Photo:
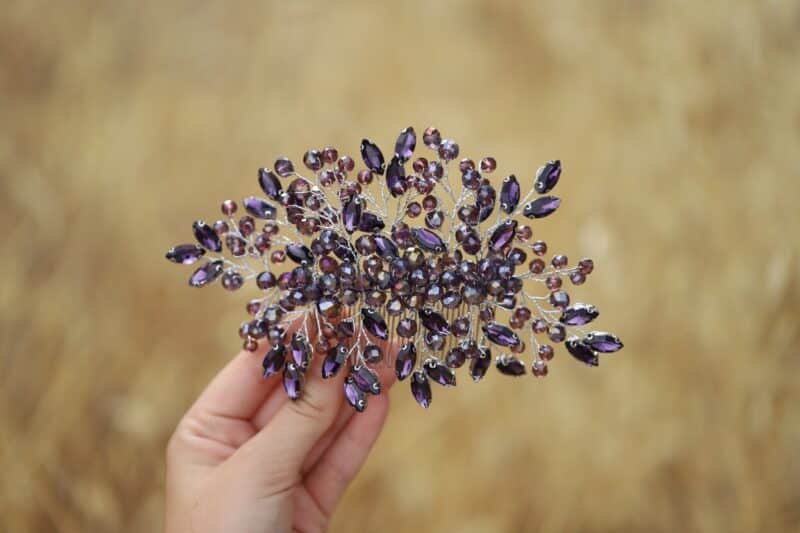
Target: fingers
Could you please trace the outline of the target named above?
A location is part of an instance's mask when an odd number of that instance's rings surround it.
[[[330,516],[347,487],[363,465],[384,424],[388,412],[389,402],[387,394],[371,397],[368,408],[364,412],[352,417],[336,439],[324,453],[317,463],[305,477],[306,489],[326,516]]]

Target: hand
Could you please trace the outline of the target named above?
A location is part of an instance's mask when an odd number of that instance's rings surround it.
[[[369,395],[367,411],[358,414],[343,399],[343,381],[348,369],[342,368],[335,378],[323,380],[321,376],[321,357],[316,357],[307,372],[302,398],[296,401],[287,400],[280,375],[263,378],[260,365],[266,346],[255,353],[242,352],[219,373],[181,420],[167,447],[165,531],[171,533],[317,532],[325,530],[339,499],[364,462],[384,423],[388,408],[387,389],[394,376],[384,365],[378,369],[384,391],[378,396]]]

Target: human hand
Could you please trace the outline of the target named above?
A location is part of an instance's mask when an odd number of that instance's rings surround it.
[[[367,410],[360,414],[343,401],[342,391],[346,368],[335,377],[323,380],[321,376],[321,357],[315,357],[307,373],[302,397],[296,401],[289,400],[283,390],[280,377],[262,378],[260,362],[267,348],[263,346],[255,353],[241,352],[217,375],[181,420],[167,447],[165,531],[169,533],[239,533],[303,531],[308,532],[324,531],[339,499],[364,462],[384,423],[389,405],[386,391],[395,377],[385,364],[378,371],[385,392],[377,396],[370,396]]]

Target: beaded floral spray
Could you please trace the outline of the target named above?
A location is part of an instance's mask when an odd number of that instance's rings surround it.
[[[538,169],[528,192],[513,174],[503,179],[498,192],[490,177],[496,169],[496,159],[486,156],[477,165],[468,158],[459,162],[460,185],[451,178],[449,164],[459,157],[457,142],[443,138],[435,127],[425,129],[422,140],[433,156],[412,158],[418,141],[413,127],[401,131],[387,166],[379,146],[365,138],[359,147],[365,168],[356,171],[356,161],[330,147],[304,153],[302,171],[286,158],[276,160],[272,169],[259,168],[257,181],[266,198],[251,195],[241,202],[246,213],[237,219],[238,203],[226,199],[220,209],[226,218],[211,225],[199,220],[192,225],[197,244],[180,244],[167,251],[166,258],[184,265],[206,260],[189,278],[189,285],[202,288],[220,278],[223,288],[234,292],[252,278],[261,292],[245,306],[252,318],[238,328],[246,350],[256,351],[261,338],[270,345],[262,364],[265,377],[281,373],[288,397],[299,399],[312,357],[322,357],[321,374],[327,379],[345,370],[344,396],[358,412],[366,409],[368,395],[382,392],[376,369],[379,364],[393,365],[398,380],[409,379],[413,397],[425,408],[432,402],[431,380],[443,386],[456,386],[456,370],[469,362],[469,375],[477,383],[493,364],[502,375],[517,376],[526,374],[528,364],[520,357],[530,349],[532,353],[531,374],[545,377],[557,343],[564,343],[567,351],[580,362],[597,367],[599,356],[624,347],[614,334],[582,329],[599,315],[596,306],[571,302],[563,280],[580,286],[593,269],[592,259],[583,259],[570,268],[566,255],[554,254],[546,265],[547,243],[533,239],[534,231],[527,221],[549,216],[559,208],[561,200],[549,194],[561,178],[562,166],[556,159]]]

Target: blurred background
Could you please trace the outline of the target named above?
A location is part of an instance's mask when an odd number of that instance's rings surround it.
[[[236,332],[247,296],[186,287],[190,269],[169,265],[162,256],[169,245],[188,240],[193,219],[216,217],[220,199],[256,192],[256,169],[285,154],[298,160],[306,149],[331,144],[354,156],[363,135],[386,146],[404,126],[436,126],[459,142],[465,156],[495,155],[499,172],[530,178],[542,161],[559,157],[566,167],[558,191],[565,201],[557,215],[536,226],[539,235],[572,258],[593,256],[597,272],[574,295],[601,308],[597,327],[619,333],[627,347],[596,370],[578,364],[559,349],[546,380],[504,378],[492,371],[482,385],[435,391],[434,406],[423,413],[403,385],[392,391],[393,406],[385,433],[334,517],[332,531],[585,531],[796,531],[800,526],[800,320],[800,6],[795,2],[504,1],[494,0],[379,2],[40,2],[5,2],[0,15],[0,446],[0,531],[131,532],[160,530],[163,507],[164,446],[177,421],[212,375],[240,348]]]

